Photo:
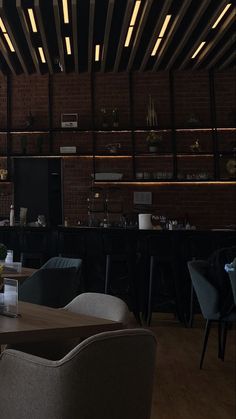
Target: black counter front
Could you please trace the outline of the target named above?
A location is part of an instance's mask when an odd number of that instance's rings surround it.
[[[22,255],[29,255],[33,258],[26,263],[30,267],[37,267],[52,256],[61,255],[71,257],[78,257],[83,259],[83,290],[104,292],[105,270],[106,255],[107,251],[104,244],[106,238],[117,244],[116,253],[124,253],[129,245],[130,238],[132,238],[131,243],[136,243],[136,281],[140,301],[141,309],[145,310],[150,261],[150,242],[154,243],[155,251],[165,269],[157,270],[158,283],[154,288],[160,300],[164,299],[163,295],[167,293],[177,295],[179,307],[182,307],[183,316],[187,317],[189,304],[190,280],[187,268],[187,261],[193,258],[202,259],[209,257],[212,252],[221,248],[236,245],[235,231],[227,230],[210,231],[190,230],[146,230],[113,228],[77,227],[60,227],[56,228],[42,227],[16,227],[0,227],[0,242],[4,243],[9,249],[14,249],[14,261],[25,260]],[[128,291],[123,268],[118,267],[114,273],[114,283],[111,289],[112,293],[125,298]],[[38,255],[42,256],[36,264]],[[157,305],[162,302],[157,300]]]

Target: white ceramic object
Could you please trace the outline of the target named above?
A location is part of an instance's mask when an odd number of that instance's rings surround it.
[[[138,215],[139,229],[149,230],[153,229],[152,220],[151,222],[152,214],[140,214]]]

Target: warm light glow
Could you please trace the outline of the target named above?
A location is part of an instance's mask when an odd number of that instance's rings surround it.
[[[4,34],[5,32],[6,34],[6,29],[2,19],[0,16],[0,28]]]
[[[101,181],[94,181],[95,185],[97,183],[101,185],[107,185],[107,183],[111,183],[114,185],[119,185],[123,184],[124,185],[131,186],[135,185],[143,187],[146,186],[155,186],[168,185],[173,186],[173,185],[177,186],[177,185],[181,187],[183,185],[200,185],[204,186],[209,185],[232,185],[236,184],[236,182],[234,181],[187,181],[189,182],[183,181],[160,181],[162,182],[154,181],[156,182],[150,181],[141,182],[125,181],[118,181],[120,182],[114,181],[105,181],[107,182]]]
[[[192,59],[196,57],[196,56],[200,51],[202,49],[206,42],[205,41],[201,42],[201,43],[197,49],[194,53],[192,57],[191,56]]]
[[[99,61],[100,57],[100,46],[98,43],[95,47],[95,60],[96,62]]]
[[[69,23],[69,17],[68,8],[68,4],[67,0],[62,0],[63,10],[64,22],[65,24]]]
[[[6,33],[4,33],[4,38],[5,36],[6,42],[7,42],[9,47],[11,51],[11,52],[15,52],[15,50],[8,34]]]
[[[127,47],[129,46],[133,30],[133,27],[130,26],[128,30],[125,42],[125,45],[123,46]]]
[[[37,32],[37,28],[35,19],[33,9],[28,9],[28,12],[31,25],[32,29],[32,30],[34,33]]]
[[[135,4],[133,12],[130,23],[130,26],[134,26],[135,24],[136,19],[138,14],[139,8],[141,4],[141,0],[137,0]]]
[[[231,5],[231,3],[227,4],[221,13],[218,18],[215,22],[212,27],[212,29],[216,28],[216,27],[227,11]]]
[[[162,40],[162,38],[158,38],[151,54],[151,56],[155,56],[156,53]]]
[[[71,55],[71,48],[70,37],[65,37],[66,48],[68,56],[69,55]]]
[[[165,19],[159,35],[160,39],[161,38],[163,37],[168,25],[171,18],[171,15],[167,15]]]
[[[42,63],[46,63],[46,61],[43,49],[42,47],[38,47],[39,54],[41,59]]]

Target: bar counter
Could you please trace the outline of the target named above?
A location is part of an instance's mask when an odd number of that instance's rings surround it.
[[[236,245],[236,236],[234,230],[141,230],[133,228],[109,228],[78,226],[65,227],[59,226],[55,228],[45,227],[25,227],[15,226],[13,227],[0,227],[0,242],[4,243],[8,249],[14,249],[14,261],[19,261],[24,255],[32,257],[25,266],[35,268],[39,267],[41,262],[51,257],[59,255],[71,257],[78,257],[83,259],[83,283],[82,290],[104,292],[106,266],[107,242],[116,243],[115,253],[121,254],[134,248],[137,256],[136,261],[136,279],[141,309],[145,309],[150,262],[150,255],[152,251],[149,245],[151,238],[155,248],[155,253],[161,264],[161,269],[158,274],[165,289],[164,293],[177,294],[178,303],[182,308],[182,317],[188,317],[189,306],[190,280],[187,268],[187,261],[193,259],[206,259],[215,250]],[[122,297],[129,291],[125,282],[123,268],[117,267],[114,273],[114,283],[111,292]],[[34,264],[38,255],[43,256],[38,266]],[[156,293],[160,293],[159,284]],[[171,276],[175,278],[170,280]]]

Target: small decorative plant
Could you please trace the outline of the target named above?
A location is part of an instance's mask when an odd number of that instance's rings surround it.
[[[149,150],[149,151],[153,152],[157,151],[158,148],[162,142],[163,139],[161,134],[152,130],[150,130],[146,138],[147,144],[148,142]]]

